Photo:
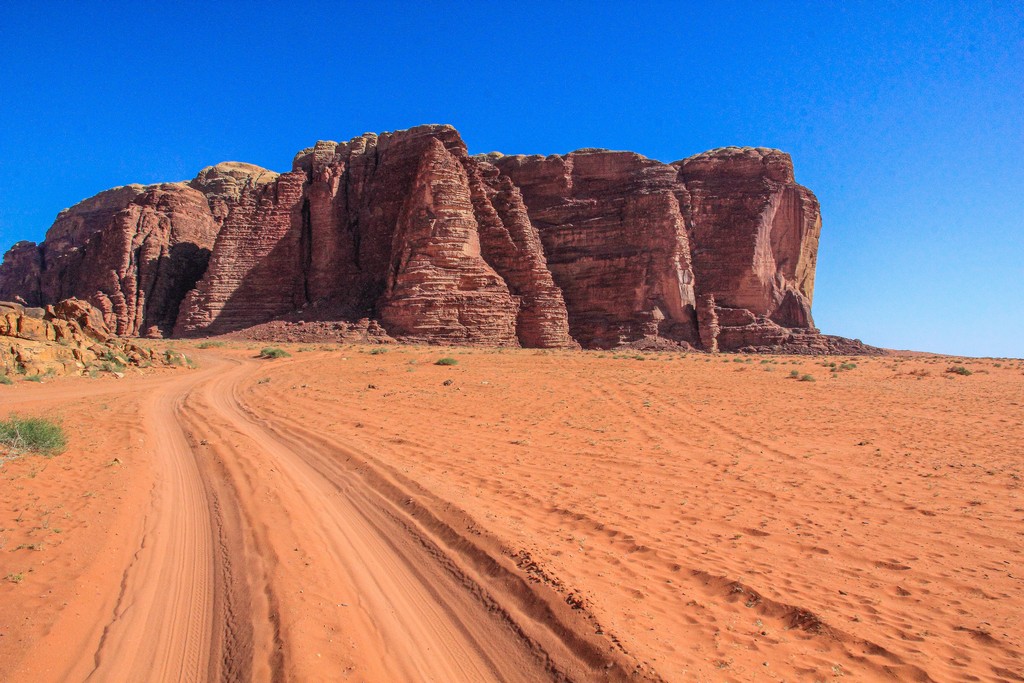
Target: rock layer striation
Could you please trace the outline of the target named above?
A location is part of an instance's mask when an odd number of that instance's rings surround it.
[[[228,162],[204,169],[192,182],[115,188],[61,212],[42,245],[18,242],[0,265],[0,297],[39,307],[74,295],[95,305],[117,335],[199,336],[231,332],[282,319],[341,322],[370,321],[390,337],[403,341],[510,346],[608,348],[646,343],[724,351],[750,347],[820,351],[824,346],[810,316],[821,214],[814,193],[795,182],[790,156],[775,149],[728,147],[667,164],[634,153],[592,149],[551,156],[471,155],[452,126],[432,125],[391,133],[361,135],[346,142],[321,141],[295,155],[292,171],[279,175],[251,165]]]

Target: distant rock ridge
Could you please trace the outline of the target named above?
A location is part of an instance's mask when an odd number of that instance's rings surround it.
[[[824,338],[814,329],[811,309],[820,222],[819,204],[811,191],[795,183],[790,156],[772,148],[724,147],[667,164],[634,153],[588,148],[562,155],[470,155],[456,129],[443,124],[379,134],[367,133],[345,142],[321,141],[297,154],[291,171],[279,174],[248,164],[228,161],[202,170],[193,181],[111,189],[61,212],[42,243],[19,242],[8,251],[0,268],[0,298],[41,307],[75,295],[99,308],[112,331],[125,336],[204,336],[236,331],[280,319],[371,321],[393,339],[412,342],[555,348],[611,348],[624,345],[732,350],[744,348],[828,351]]]

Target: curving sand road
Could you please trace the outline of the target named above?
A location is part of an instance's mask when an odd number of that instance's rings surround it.
[[[631,667],[625,654],[598,634],[588,614],[572,608],[546,585],[529,581],[493,540],[459,526],[466,519],[449,505],[391,478],[369,461],[296,425],[274,425],[240,402],[238,387],[263,366],[248,357],[207,357],[201,371],[136,381],[130,390],[137,398],[153,470],[152,487],[136,539],[119,576],[107,575],[114,606],[92,630],[93,645],[59,663],[22,667],[6,680],[169,681],[238,680],[505,681],[625,679]],[[127,384],[97,386],[63,384],[59,397],[117,400]],[[20,403],[46,402],[56,387],[46,387]],[[59,636],[60,624],[33,649],[38,654]]]

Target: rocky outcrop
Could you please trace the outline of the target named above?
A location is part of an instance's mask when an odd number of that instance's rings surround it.
[[[645,337],[660,337],[692,343],[699,342],[695,309],[694,279],[686,223],[677,195],[680,187],[675,168],[633,153],[598,150],[582,150],[563,156],[489,157],[496,168],[520,189],[532,223],[537,226],[554,282],[561,288],[568,308],[571,335],[585,347],[609,348]]]
[[[517,191],[493,169],[470,158],[458,133],[451,126],[425,126],[383,135],[365,134],[346,143],[320,142],[296,155],[292,172],[282,176],[258,197],[243,194],[217,239],[207,273],[182,305],[175,333],[186,336],[222,333],[257,325],[297,309],[312,317],[348,320],[378,319],[389,335],[404,341],[572,347],[565,304],[548,271],[538,233],[531,223]]]
[[[368,133],[344,142],[321,141],[295,155],[292,171],[280,175],[235,161],[207,168],[189,183],[111,189],[62,213],[41,246],[21,242],[9,251],[0,270],[0,296],[38,305],[76,294],[97,306],[117,334],[198,336],[231,332],[279,321],[379,325],[381,336],[407,341],[541,347],[634,348],[823,348],[811,315],[820,215],[815,195],[795,182],[790,156],[775,149],[729,147],[668,164],[633,153],[591,149],[550,156],[471,155],[452,126],[431,125],[380,135]]]
[[[208,334],[218,334],[272,319],[298,308],[304,301],[299,285],[302,279],[300,234],[295,228],[301,221],[305,176],[300,173],[286,173],[263,185],[249,184],[242,188],[217,237],[215,248],[203,277],[181,303],[175,330],[178,335],[185,335],[201,330]]]
[[[486,343],[503,346],[515,344],[519,302],[513,299],[505,282],[482,257],[479,229],[475,217],[468,177],[464,166],[448,151],[440,140],[434,138],[426,145],[414,182],[395,230],[389,275],[380,302],[380,316],[383,326],[395,336],[412,341],[455,343]]]
[[[255,166],[227,163],[206,169],[191,183],[170,183],[147,186],[133,185],[109,190],[61,212],[41,245],[21,241],[8,252],[0,269],[0,298],[24,301],[28,305],[36,306],[78,296],[100,309],[108,326],[118,335],[139,336],[166,336],[173,330],[181,300],[205,272],[215,237],[237,199],[240,185],[258,183],[275,174]]]
[[[188,360],[175,352],[160,354],[114,335],[107,329],[100,311],[82,300],[70,299],[43,308],[23,306],[17,303],[0,301],[0,373],[8,384],[15,376],[38,380],[51,376],[107,372],[121,374],[127,367],[146,367],[154,365],[183,365]]]
[[[757,316],[766,317],[783,327],[808,328],[813,326],[810,309],[812,299],[818,240],[821,226],[818,202],[811,192],[794,181],[792,161],[787,154],[772,149],[732,147],[707,152],[673,164],[686,190],[693,241],[701,251],[712,257],[697,259],[695,270],[701,291],[715,296],[719,306],[746,310]]]

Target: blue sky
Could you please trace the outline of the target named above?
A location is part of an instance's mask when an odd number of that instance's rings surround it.
[[[234,159],[286,171],[296,150],[315,142],[439,121],[457,126],[472,152],[563,153],[581,147],[627,148],[667,162],[724,145],[774,146],[792,153],[799,181],[819,195],[824,218],[813,314],[821,330],[884,346],[971,355],[1024,356],[1024,3],[1000,3],[665,3],[417,3],[384,5],[335,3],[163,3],[148,10],[146,4],[8,2],[0,6],[0,236],[3,248],[20,239],[39,240],[59,210],[110,186],[191,178],[203,166]]]

